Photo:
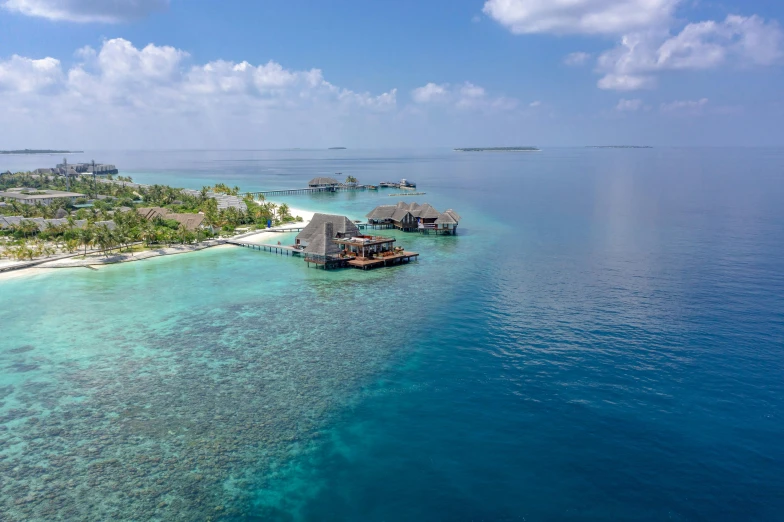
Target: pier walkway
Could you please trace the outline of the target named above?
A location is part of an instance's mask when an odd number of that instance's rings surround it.
[[[342,185],[336,186],[318,187],[310,188],[288,189],[248,192],[245,195],[255,198],[259,196],[270,197],[278,196],[295,195],[309,194],[327,192],[356,191],[367,190],[372,190],[370,185],[358,185],[354,186]]]
[[[302,254],[302,250],[296,248],[292,246],[279,245],[259,243],[249,243],[238,241],[235,239],[227,240],[226,243],[247,248],[254,250],[264,251],[289,256],[293,255],[298,256]]]

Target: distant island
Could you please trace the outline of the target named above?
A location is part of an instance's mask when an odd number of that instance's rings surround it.
[[[487,151],[492,152],[525,152],[540,151],[541,149],[534,147],[478,147],[476,148],[455,148],[454,151],[467,152],[483,152]]]
[[[654,148],[651,146],[646,146],[626,145],[605,145],[601,146],[588,146],[585,148],[618,148],[627,149],[629,148],[634,149],[647,149]]]
[[[328,150],[343,150],[348,149],[345,147],[329,147]]]
[[[0,154],[62,154],[79,153],[83,153],[84,151],[55,150],[55,149],[24,149],[20,150],[4,150],[0,151]]]

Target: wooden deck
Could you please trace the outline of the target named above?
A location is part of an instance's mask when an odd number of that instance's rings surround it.
[[[395,255],[379,258],[355,258],[348,261],[348,266],[365,270],[385,266],[392,266],[410,262],[410,260],[418,258],[419,254],[412,252],[403,252]]]
[[[226,243],[256,250],[265,251],[282,255],[301,255],[303,251],[292,246],[257,243],[246,243],[234,240],[227,240]]]
[[[320,259],[309,256],[302,250],[293,246],[241,242],[236,240],[226,240],[225,243],[243,247],[255,250],[264,251],[281,255],[302,257],[307,263],[308,267],[312,265],[326,269],[331,269],[349,267],[357,268],[365,270],[382,267],[394,266],[408,263],[413,259],[418,259],[419,253],[403,251],[397,254],[381,258],[366,258],[362,257],[354,258],[342,258]]]
[[[301,195],[328,192],[356,191],[369,190],[377,190],[377,186],[367,185],[358,185],[354,186],[344,185],[343,184],[335,186],[313,187],[290,189],[285,189],[264,191],[250,192],[244,194],[255,198],[261,195],[266,197],[271,196]]]

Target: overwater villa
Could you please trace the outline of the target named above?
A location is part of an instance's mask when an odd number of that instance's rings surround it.
[[[395,205],[380,205],[367,214],[368,224],[372,228],[395,228],[407,232],[431,233],[449,235],[456,235],[460,217],[452,208],[440,213],[428,203],[421,204],[400,202]]]
[[[384,266],[390,266],[409,262],[413,258],[419,257],[417,253],[405,251],[402,247],[395,247],[396,239],[362,234],[356,225],[345,216],[316,213],[311,221],[295,238],[295,247],[302,249],[304,260],[310,265],[311,263],[324,268],[351,267],[366,269]]]
[[[330,177],[316,177],[308,182],[308,188],[328,188],[340,186],[340,182],[334,178]]]

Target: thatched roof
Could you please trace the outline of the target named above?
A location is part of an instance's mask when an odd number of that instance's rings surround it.
[[[309,186],[336,185],[340,184],[336,179],[329,177],[316,177],[311,180],[308,183]]]
[[[461,218],[456,212],[451,209],[448,209],[443,213],[448,214],[457,222],[459,222]]]
[[[0,216],[0,228],[9,228],[13,226],[18,225],[24,218],[21,216]]]
[[[0,229],[5,228],[10,228],[13,226],[17,226],[24,222],[29,222],[34,223],[41,232],[50,227],[68,225],[68,219],[25,218],[21,216],[0,216]],[[95,222],[96,226],[106,225],[110,230],[114,230],[116,226],[115,221],[109,220],[107,221],[99,221]],[[86,226],[88,222],[87,220],[75,220],[74,224],[76,228],[82,228]]]
[[[453,218],[451,214],[450,214],[446,212],[441,214],[440,214],[438,218],[435,220],[435,224],[455,224],[459,223]]]
[[[451,209],[449,209],[443,213],[438,211],[428,203],[419,204],[415,202],[409,204],[402,201],[394,205],[382,205],[377,207],[367,214],[367,218],[373,220],[391,220],[399,222],[403,221],[408,214],[415,218],[426,219],[442,219],[437,223],[458,223],[461,217]]]
[[[168,209],[160,207],[140,207],[142,208],[137,208],[137,212],[146,220],[150,220],[158,218],[162,218],[166,219],[169,213]]]
[[[323,225],[331,222],[333,230],[333,239],[336,237],[348,237],[360,235],[358,227],[346,216],[317,213],[316,212],[310,222],[296,237],[297,240],[308,242],[312,241],[313,237],[323,232]]]
[[[337,256],[340,252],[340,247],[334,241],[335,233],[333,223],[329,221],[322,222],[320,231],[312,236],[304,251],[307,254],[326,257]]]
[[[437,219],[440,214],[436,209],[429,204],[425,203],[411,213],[415,216],[422,219]]]
[[[369,219],[391,219],[393,215],[398,208],[396,205],[382,205],[377,207],[365,216]]]
[[[394,221],[400,222],[404,221],[407,215],[411,215],[411,213],[408,209],[400,208],[395,211],[391,218]]]
[[[195,231],[200,228],[205,218],[206,217],[202,214],[182,213],[178,214],[173,213],[165,215],[165,219],[175,220],[183,226],[187,231]]]

